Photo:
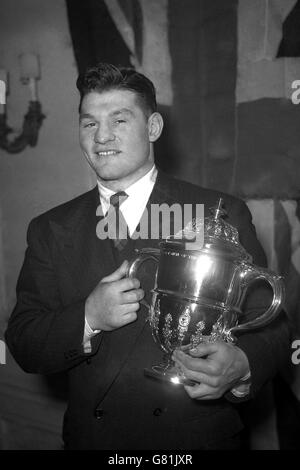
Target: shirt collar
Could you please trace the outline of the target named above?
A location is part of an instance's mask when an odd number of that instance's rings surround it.
[[[125,189],[126,194],[127,192],[128,197],[125,202],[127,202],[126,206],[130,200],[132,203],[135,198],[137,203],[142,198],[143,200],[146,196],[146,202],[147,202],[151,193],[156,180],[158,171],[154,164],[151,169],[142,177],[134,183]],[[117,192],[109,189],[97,180],[97,182],[103,214],[106,214],[110,204],[110,197]]]

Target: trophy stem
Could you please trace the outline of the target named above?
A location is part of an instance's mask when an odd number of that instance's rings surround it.
[[[188,385],[192,386],[195,385],[195,382],[191,380],[186,378],[176,367],[171,357],[171,354],[165,354],[163,358],[163,362],[157,365],[154,365],[150,368],[144,369],[145,376],[153,378],[158,380],[165,381],[172,383],[176,385]]]

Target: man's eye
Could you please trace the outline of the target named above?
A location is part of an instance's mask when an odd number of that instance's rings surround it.
[[[122,119],[119,119],[115,121],[117,125],[118,124],[125,123],[126,121]]]
[[[89,122],[91,123],[87,123],[83,124],[83,127],[86,128],[90,128],[95,126],[95,123],[93,122]]]

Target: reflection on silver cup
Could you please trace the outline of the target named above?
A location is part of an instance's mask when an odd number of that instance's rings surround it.
[[[149,306],[149,319],[153,337],[165,354],[164,362],[145,371],[147,375],[177,383],[192,384],[176,370],[171,358],[173,350],[180,347],[186,349],[196,346],[203,341],[220,341],[235,342],[235,333],[263,327],[272,321],[280,311],[284,298],[284,284],[282,278],[269,270],[253,265],[251,257],[240,244],[237,230],[222,219],[226,212],[221,208],[221,200],[211,216],[201,221],[193,221],[179,234],[160,243],[160,249],[142,249],[129,266],[128,275],[136,278],[140,266],[145,260],[152,259],[157,263],[155,286],[152,292],[152,300]],[[270,306],[264,312],[258,312],[256,317],[250,320],[242,309],[248,289],[258,280],[268,283],[273,291],[273,298]],[[197,230],[200,226],[204,231],[204,242],[202,246],[187,244],[184,231]]]

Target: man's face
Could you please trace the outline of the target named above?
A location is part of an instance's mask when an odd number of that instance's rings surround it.
[[[113,189],[123,189],[144,175],[153,165],[154,160],[150,127],[149,121],[134,92],[114,89],[100,93],[93,91],[89,93],[83,98],[80,113],[80,145],[87,160],[96,173],[98,178],[104,185]]]

